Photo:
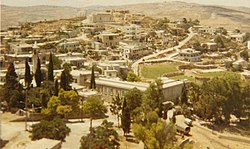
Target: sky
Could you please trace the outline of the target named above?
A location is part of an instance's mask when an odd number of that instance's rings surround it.
[[[83,7],[93,5],[119,5],[126,4],[145,3],[161,2],[168,1],[177,1],[175,0],[0,0],[1,4],[9,5],[14,6],[25,6],[44,5],[49,5],[64,6],[79,7]],[[186,2],[203,4],[210,5],[215,5],[234,6],[241,6],[250,7],[250,0],[177,0]]]

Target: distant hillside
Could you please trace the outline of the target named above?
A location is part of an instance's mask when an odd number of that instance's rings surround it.
[[[195,19],[199,19],[201,22],[201,24],[218,27],[216,26],[223,26],[227,28],[228,29],[233,29],[237,28],[246,31],[250,31],[250,8],[246,7],[229,7],[215,6],[211,6],[196,4],[181,2],[166,2],[164,3],[152,3],[138,4],[118,6],[102,7],[95,7],[94,11],[101,11],[107,9],[126,9],[132,11],[130,12],[142,13],[151,16],[158,17],[162,17],[164,16],[169,18],[173,20],[176,20],[183,17]]]
[[[223,26],[229,29],[233,29],[237,28],[244,31],[250,31],[250,8],[244,7],[233,7],[211,6],[203,5],[181,2],[167,2],[163,3],[153,3],[137,4],[117,6],[99,6],[99,5],[83,8],[64,7],[56,6],[43,6],[21,7],[13,7],[1,5],[1,27],[5,28],[10,25],[15,25],[19,22],[32,21],[37,21],[46,19],[48,20],[53,19],[68,18],[78,16],[84,12],[83,10],[86,9],[88,10],[88,14],[95,11],[103,11],[107,9],[126,9],[136,13],[143,13],[143,14],[155,17],[162,17],[164,16],[169,18],[172,20],[176,20],[183,17],[195,19],[199,19],[201,22],[201,24],[218,27],[219,26]]]
[[[3,5],[1,5],[1,28],[4,29],[9,26],[12,25],[16,25],[20,22],[30,22],[39,21],[47,19],[47,20],[56,19],[68,18],[80,15],[81,10],[78,8],[69,7],[51,6],[42,6],[22,7],[15,7]]]

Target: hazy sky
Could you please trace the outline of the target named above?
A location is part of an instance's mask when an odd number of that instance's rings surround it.
[[[25,6],[44,5],[52,5],[63,6],[82,7],[92,5],[119,5],[124,4],[143,3],[157,2],[172,1],[177,1],[175,0],[0,0],[1,4],[3,4],[15,6]],[[235,6],[241,6],[250,7],[250,0],[177,0],[180,1],[189,2],[202,4],[215,5]]]

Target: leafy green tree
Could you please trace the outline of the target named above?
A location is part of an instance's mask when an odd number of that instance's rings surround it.
[[[134,134],[137,139],[142,141],[144,144],[146,149],[147,148],[155,148],[159,149],[172,148],[174,147],[174,143],[176,139],[175,136],[175,128],[173,124],[172,123],[168,124],[165,124],[167,123],[160,120],[159,119],[156,123],[152,123],[149,127],[146,127],[142,125],[138,124],[134,124],[133,129]]]
[[[35,79],[37,87],[41,87],[42,79],[42,77],[41,66],[39,57],[38,56],[37,63],[37,67],[35,73]]]
[[[134,73],[131,71],[129,73],[128,71],[127,77],[127,81],[132,82],[137,82],[141,80],[140,77],[139,77]]]
[[[32,126],[32,134],[31,136],[32,140],[38,140],[44,138],[53,139],[58,140],[65,141],[66,136],[69,135],[70,131],[70,128],[67,127],[65,122],[61,119],[56,118],[51,121],[42,120],[40,123],[34,124]]]
[[[97,96],[92,96],[88,97],[86,101],[83,105],[83,110],[90,118],[90,131],[92,127],[92,122],[93,118],[97,118],[101,116],[104,116],[107,111],[107,109],[105,105],[104,106],[104,101],[103,101]]]
[[[26,59],[25,64],[25,86],[27,86],[29,88],[31,84],[32,80],[32,77],[30,71],[30,67],[28,63],[28,59]]]
[[[121,124],[124,134],[124,136],[128,133],[130,132],[131,119],[130,116],[130,111],[126,101],[126,97],[123,102],[122,112],[121,119]]]
[[[53,82],[54,81],[54,77],[53,73],[54,69],[53,68],[53,64],[52,53],[50,52],[49,62],[48,69],[48,80]]]
[[[207,82],[202,85],[202,87],[193,95],[195,96],[199,95],[198,100],[193,100],[193,104],[194,112],[199,116],[205,119],[209,120],[214,119],[216,123],[219,123],[224,122],[228,123],[230,119],[230,115],[234,113],[235,116],[240,118],[244,101],[242,97],[242,85],[241,80],[239,75],[225,75],[225,76],[218,78],[219,77],[214,78]]]
[[[61,76],[60,87],[66,91],[68,91],[72,89],[70,85],[70,83],[74,82],[73,81],[73,78],[71,74],[70,73],[71,69],[70,66],[66,65],[64,65],[64,69],[61,74]]]
[[[159,119],[158,114],[154,111],[149,111],[151,112],[147,113],[146,118],[147,124],[150,125],[154,123],[157,123],[158,119]]]
[[[90,89],[96,89],[95,75],[94,71],[95,67],[95,65],[93,65],[92,68],[91,76],[90,85]]]
[[[112,127],[113,123],[106,120],[104,120],[100,126],[93,128],[87,136],[83,136],[80,141],[81,142],[81,146],[80,149],[94,149],[92,148],[101,149],[117,149],[119,146],[120,145],[118,141],[119,141],[118,134]]]
[[[122,100],[123,100],[119,95],[119,93],[117,96],[112,98],[112,101],[110,106],[110,110],[113,114],[117,115],[117,118],[118,126],[119,128],[119,123],[120,119],[119,121],[121,115],[122,105]]]
[[[67,114],[80,111],[79,110],[79,105],[78,107],[79,101],[78,96],[76,92],[72,90],[71,91],[67,91],[61,90],[60,91],[58,96],[52,96],[49,101],[47,105],[47,108],[43,110],[43,114],[44,113],[49,116],[54,117],[58,115],[63,116],[61,117],[67,118]]]
[[[136,108],[141,106],[143,97],[143,93],[139,90],[136,88],[134,88],[125,93],[124,98],[126,98],[126,103],[128,106],[130,112],[134,112],[132,111],[136,109]]]
[[[245,85],[243,85],[242,94],[243,105],[241,109],[238,109],[240,110],[235,112],[239,112],[238,118],[239,117],[240,119],[240,116],[247,117],[248,117],[249,121],[250,119],[250,110],[249,112],[250,106],[250,91],[249,93],[250,89],[250,81],[247,81]]]
[[[152,111],[156,110],[159,116],[161,117],[162,115],[162,103],[164,100],[164,98],[162,88],[162,81],[160,80],[156,80],[155,83],[151,83],[148,89],[146,90],[145,95],[145,99],[143,101],[143,105],[145,113],[147,111]]]

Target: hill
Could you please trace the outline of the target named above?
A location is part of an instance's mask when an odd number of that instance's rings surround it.
[[[201,20],[201,24],[217,27],[222,26],[228,29],[233,29],[237,28],[244,31],[250,31],[250,8],[246,7],[231,7],[213,6],[203,5],[191,3],[179,2],[165,2],[163,3],[155,3],[135,4],[131,5],[113,6],[99,7],[95,7],[95,11],[101,11],[107,9],[126,9],[136,13],[143,13],[143,14],[155,17],[166,17],[172,20],[176,20],[183,17],[188,18]]]
[[[16,7],[1,5],[1,27],[5,28],[10,25],[15,25],[19,22],[32,21],[38,21],[46,19],[48,20],[55,19],[68,18],[78,16],[83,13],[86,8],[89,14],[95,11],[103,11],[107,9],[125,9],[135,13],[142,13],[149,16],[156,17],[166,17],[172,20],[176,20],[184,17],[188,19],[199,19],[203,25],[205,25],[217,27],[222,26],[228,29],[233,29],[237,28],[241,30],[250,32],[250,8],[244,7],[232,7],[212,6],[181,2],[166,2],[162,3],[150,3],[136,4],[116,6],[99,6],[99,5],[82,8],[67,7],[57,6],[40,6],[20,7]]]
[[[44,20],[49,20],[58,19],[76,17],[74,16],[80,15],[81,11],[79,8],[68,7],[52,6],[39,6],[19,7],[15,7],[11,6],[1,5],[1,29],[5,29],[9,26],[14,25],[18,25],[19,22],[34,22]]]

